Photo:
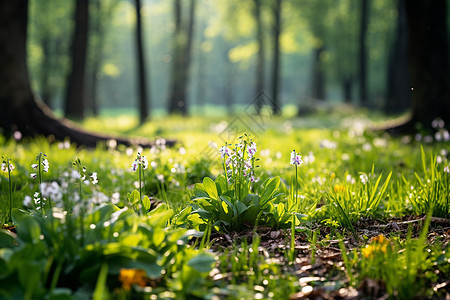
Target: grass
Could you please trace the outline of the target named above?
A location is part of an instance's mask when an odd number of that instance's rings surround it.
[[[282,299],[324,294],[330,297],[356,293],[361,297],[380,297],[386,294],[393,298],[428,297],[443,298],[448,291],[449,264],[448,233],[449,203],[448,142],[410,137],[396,139],[381,133],[366,131],[363,126],[381,121],[379,117],[371,120],[362,112],[339,111],[331,113],[321,113],[303,119],[241,115],[231,117],[221,116],[156,118],[138,129],[136,120],[128,115],[87,119],[82,126],[113,134],[173,138],[180,142],[169,150],[162,144],[152,149],[109,148],[101,144],[94,150],[76,148],[68,143],[49,143],[44,139],[17,142],[0,139],[0,153],[16,167],[11,173],[0,173],[0,222],[4,228],[0,233],[0,295],[7,299],[21,298],[30,299],[49,297],[112,299],[147,298],[152,295],[162,298],[210,298],[214,295],[222,299],[263,298]],[[252,166],[257,182],[248,181],[244,159],[238,165],[234,176],[224,174],[224,159],[220,159],[219,148],[227,141],[233,147],[243,133],[249,134],[258,147]],[[35,171],[31,167],[39,153],[46,153],[50,170],[38,174],[44,185],[29,175]],[[148,168],[133,172],[131,167],[139,152],[148,159]],[[305,162],[296,168],[289,164],[290,152],[295,149]],[[369,281],[377,286],[377,296],[367,286]],[[12,223],[9,217],[10,191],[12,204]],[[424,214],[430,215],[424,226],[420,226]],[[23,203],[26,197],[33,199],[27,207]],[[414,290],[405,287],[412,282],[416,285]],[[93,172],[100,182],[93,185]],[[384,265],[379,262],[392,260],[392,264]]]

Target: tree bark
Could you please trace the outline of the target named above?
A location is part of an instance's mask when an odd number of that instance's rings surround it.
[[[263,29],[262,14],[261,9],[262,11],[262,5],[261,0],[254,0],[254,13],[257,29],[256,35],[256,39],[258,44],[258,49],[256,65],[256,74],[255,91],[255,95],[261,95],[264,91],[264,74],[265,70],[264,61],[265,53],[264,38]],[[262,97],[258,97],[256,100],[256,110],[257,114],[260,114],[262,109],[263,101]]]
[[[446,123],[450,125],[450,109],[446,91],[448,90],[448,43],[447,26],[446,22],[447,18],[447,5],[445,0],[426,1],[414,0],[407,0],[406,6],[409,40],[409,44],[408,51],[411,70],[411,78],[413,91],[412,96],[413,103],[412,108],[412,117],[411,122],[419,122],[426,127],[430,127],[433,119],[437,117],[443,118]]]
[[[397,28],[389,61],[387,81],[387,89],[386,104],[385,108],[387,113],[400,113],[406,111],[411,105],[411,89],[410,76],[407,51],[408,47],[406,14],[405,9],[405,2],[408,0],[398,0],[398,9]]]
[[[43,58],[41,68],[41,83],[40,88],[41,92],[41,96],[47,106],[51,107],[52,105],[51,100],[52,96],[50,84],[49,79],[50,81],[51,60],[50,55],[50,38],[46,32],[41,40],[42,46]]]
[[[313,62],[312,71],[311,98],[318,100],[326,100],[325,83],[325,71],[323,67],[322,58],[322,54],[324,53],[325,49],[323,45],[322,45],[314,50],[314,58]]]
[[[85,72],[87,45],[88,23],[88,4],[89,0],[76,0],[75,23],[75,28],[72,47],[72,64],[71,71],[69,74],[66,95],[65,117],[80,120],[84,119],[85,97]]]
[[[366,40],[368,23],[369,15],[369,0],[361,0],[361,14],[360,23],[359,46],[359,98],[361,104],[366,105],[368,101],[367,80],[367,47]]]
[[[174,13],[175,29],[173,43],[173,55],[171,75],[171,81],[169,94],[168,109],[169,114],[180,113],[183,115],[188,115],[187,94],[191,61],[192,44],[194,33],[195,14],[196,4],[196,0],[191,0],[187,23],[183,22],[182,17],[182,6],[180,0],[174,0]]]
[[[98,143],[113,139],[119,144],[129,145],[138,144],[149,147],[153,144],[146,140],[136,140],[112,137],[101,135],[93,134],[77,128],[69,121],[63,119],[59,120],[54,117],[48,107],[34,97],[31,88],[26,57],[26,50],[28,11],[28,0],[2,0],[0,4],[0,66],[0,121],[0,126],[5,136],[10,137],[14,131],[19,131],[25,137],[43,135],[52,140],[63,140],[68,139],[80,146],[95,147]],[[168,141],[167,145],[173,145],[175,141]]]
[[[405,7],[408,30],[408,55],[411,78],[411,87],[412,101],[411,116],[409,120],[405,123],[392,128],[388,128],[388,131],[395,134],[402,133],[415,133],[419,128],[432,130],[432,121],[436,118],[441,118],[447,125],[450,124],[450,108],[449,93],[450,87],[448,73],[448,49],[447,14],[447,4],[445,0],[426,1],[418,0],[406,0]]]
[[[140,14],[141,6],[141,0],[135,0],[136,18],[137,18],[136,27],[136,43],[137,57],[138,83],[138,96],[139,118],[141,126],[147,120],[148,116],[148,108],[147,101],[148,97],[147,90],[147,82],[146,67],[144,53],[144,46],[142,33],[142,29],[141,12]]]
[[[275,0],[275,6],[273,10],[274,18],[274,33],[273,66],[272,91],[272,111],[275,116],[281,114],[281,110],[279,97],[280,81],[280,37],[282,30],[281,14],[282,6],[282,0]]]

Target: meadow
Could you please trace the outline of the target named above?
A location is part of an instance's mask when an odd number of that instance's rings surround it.
[[[87,120],[81,125],[87,129],[126,136],[142,136],[156,141],[151,150],[118,145],[112,140],[94,149],[78,148],[69,141],[52,143],[45,139],[9,141],[0,136],[1,173],[0,184],[0,299],[353,299],[407,299],[418,298],[443,299],[450,296],[450,208],[449,133],[442,121],[434,120],[434,134],[423,133],[413,136],[393,137],[381,131],[372,130],[382,119],[362,111],[337,110],[300,118],[289,117],[211,116],[157,118],[136,129],[137,120],[127,115],[109,116]],[[178,140],[174,147],[166,147],[164,138]]]

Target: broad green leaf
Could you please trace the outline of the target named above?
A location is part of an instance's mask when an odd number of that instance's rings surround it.
[[[219,174],[216,179],[215,181],[218,191],[219,195],[221,195],[227,192],[228,188],[227,190],[228,185],[225,177],[223,174]]]
[[[134,205],[135,204],[139,201],[140,197],[139,191],[135,190],[131,191],[133,192],[127,194],[128,201],[132,204]]]
[[[248,208],[243,202],[239,201],[237,201],[235,206],[236,206],[238,214],[239,215],[240,215],[245,212]]]
[[[188,261],[188,266],[189,266],[202,273],[210,272],[212,269],[215,262],[215,257],[206,253],[201,253],[199,254]]]
[[[217,188],[215,183],[211,178],[207,177],[206,176],[203,180],[203,186],[204,188],[207,193],[211,198],[218,199],[218,193]]]
[[[194,193],[195,197],[209,197],[203,186],[203,184],[197,183],[194,186]]]
[[[26,216],[19,221],[21,222],[17,224],[17,228],[18,238],[25,242],[32,243],[32,244],[37,243],[40,239],[41,229],[38,222],[31,216]]]
[[[278,176],[273,178],[268,181],[261,196],[260,202],[263,207],[266,203],[268,201],[272,199],[274,195],[280,184],[280,177]]]
[[[143,202],[144,209],[146,212],[150,210],[151,207],[151,203],[149,198],[147,197],[149,196],[144,196],[142,203]]]
[[[225,197],[224,196],[220,196],[220,199],[225,202],[228,206],[229,207],[232,209],[233,215],[233,216],[237,216],[237,210],[235,206]]]
[[[164,240],[166,235],[165,234],[164,230],[160,228],[154,228],[152,240],[156,247],[159,247]]]
[[[13,235],[10,231],[4,230],[0,230],[0,248],[13,248],[15,239]]]
[[[221,204],[223,209],[226,214],[228,214],[228,210],[229,212],[228,207],[228,206],[226,202],[224,201],[222,201]]]

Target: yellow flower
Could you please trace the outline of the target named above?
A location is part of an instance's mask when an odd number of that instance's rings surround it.
[[[362,249],[362,253],[365,258],[373,257],[375,255],[379,253],[386,253],[387,249],[387,246],[389,242],[385,237],[384,235],[380,234],[379,236],[373,237],[371,242],[370,245],[366,245],[366,247]]]
[[[147,283],[145,271],[138,269],[127,269],[122,268],[120,271],[119,277],[119,281],[122,282],[122,286],[125,290],[129,291],[130,290],[132,285],[136,284],[141,287],[145,287]]]
[[[344,185],[341,185],[337,184],[335,185],[334,186],[334,192],[343,192],[345,189]]]

